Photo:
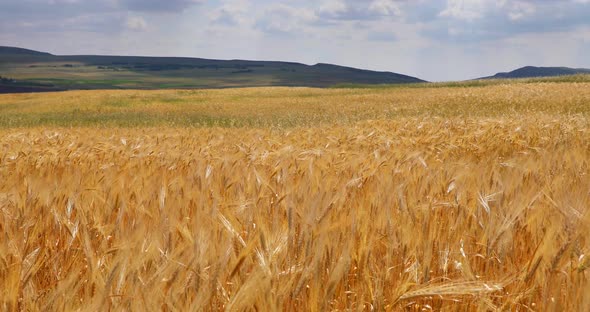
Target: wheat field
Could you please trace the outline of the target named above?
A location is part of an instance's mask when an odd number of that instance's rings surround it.
[[[590,213],[590,83],[534,83],[467,87],[318,90],[277,88],[203,91],[102,91],[0,96],[0,265],[0,309],[6,311],[159,311],[227,310],[232,311],[496,311],[590,311]]]

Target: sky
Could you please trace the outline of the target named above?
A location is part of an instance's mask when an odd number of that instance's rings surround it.
[[[528,65],[581,67],[590,68],[590,0],[332,0],[218,0],[0,0],[0,45],[16,46],[62,55],[89,54],[199,57],[203,58],[293,61],[308,64],[329,63],[374,70],[397,72],[432,81],[462,80],[491,75]]]

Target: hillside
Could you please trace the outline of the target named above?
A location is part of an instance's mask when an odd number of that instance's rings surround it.
[[[71,90],[94,89],[155,89],[178,88],[216,88],[274,86],[294,86],[327,87],[342,84],[390,84],[423,82],[423,80],[410,76],[389,72],[378,72],[328,64],[305,65],[300,63],[286,62],[238,60],[216,60],[196,58],[167,57],[115,56],[81,55],[63,56],[11,47],[0,47],[0,75],[16,80],[20,85],[29,84],[50,88]],[[5,85],[0,90],[10,88]]]
[[[541,67],[527,66],[515,70],[510,72],[504,72],[498,73],[492,76],[481,78],[479,79],[503,79],[524,78],[547,77],[570,75],[583,74],[590,74],[590,69],[580,69],[564,67]]]
[[[28,55],[47,56],[51,56],[51,54],[45,52],[41,52],[27,49],[15,47],[0,46],[0,55],[4,56],[9,55]]]

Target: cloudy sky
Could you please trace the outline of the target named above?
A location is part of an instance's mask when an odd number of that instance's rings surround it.
[[[95,54],[181,56],[226,59],[246,59],[295,61],[311,64],[321,62],[402,73],[434,81],[468,79],[510,70],[526,65],[583,67],[590,68],[590,0],[292,0],[57,0],[0,0],[0,45],[18,46],[60,54]]]

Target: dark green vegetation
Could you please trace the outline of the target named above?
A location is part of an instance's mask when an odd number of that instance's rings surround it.
[[[66,90],[60,88],[53,85],[46,84],[26,81],[19,81],[15,79],[6,77],[0,76],[0,93],[19,93],[40,92],[57,91],[61,91]]]
[[[590,69],[577,68],[559,67],[542,67],[526,66],[513,71],[509,72],[498,73],[493,76],[481,78],[484,79],[501,79],[526,78],[545,77],[562,76],[584,74],[590,74]]]
[[[30,50],[8,47],[0,47],[0,75],[16,80],[0,85],[0,92],[24,92],[28,88],[34,91],[57,90],[128,89],[160,89],[253,87],[258,86],[295,86],[326,87],[342,84],[390,84],[423,82],[419,78],[388,72],[377,72],[327,64],[318,64],[311,66],[298,63],[236,60],[214,60],[194,58],[160,57],[102,56],[58,56]]]

